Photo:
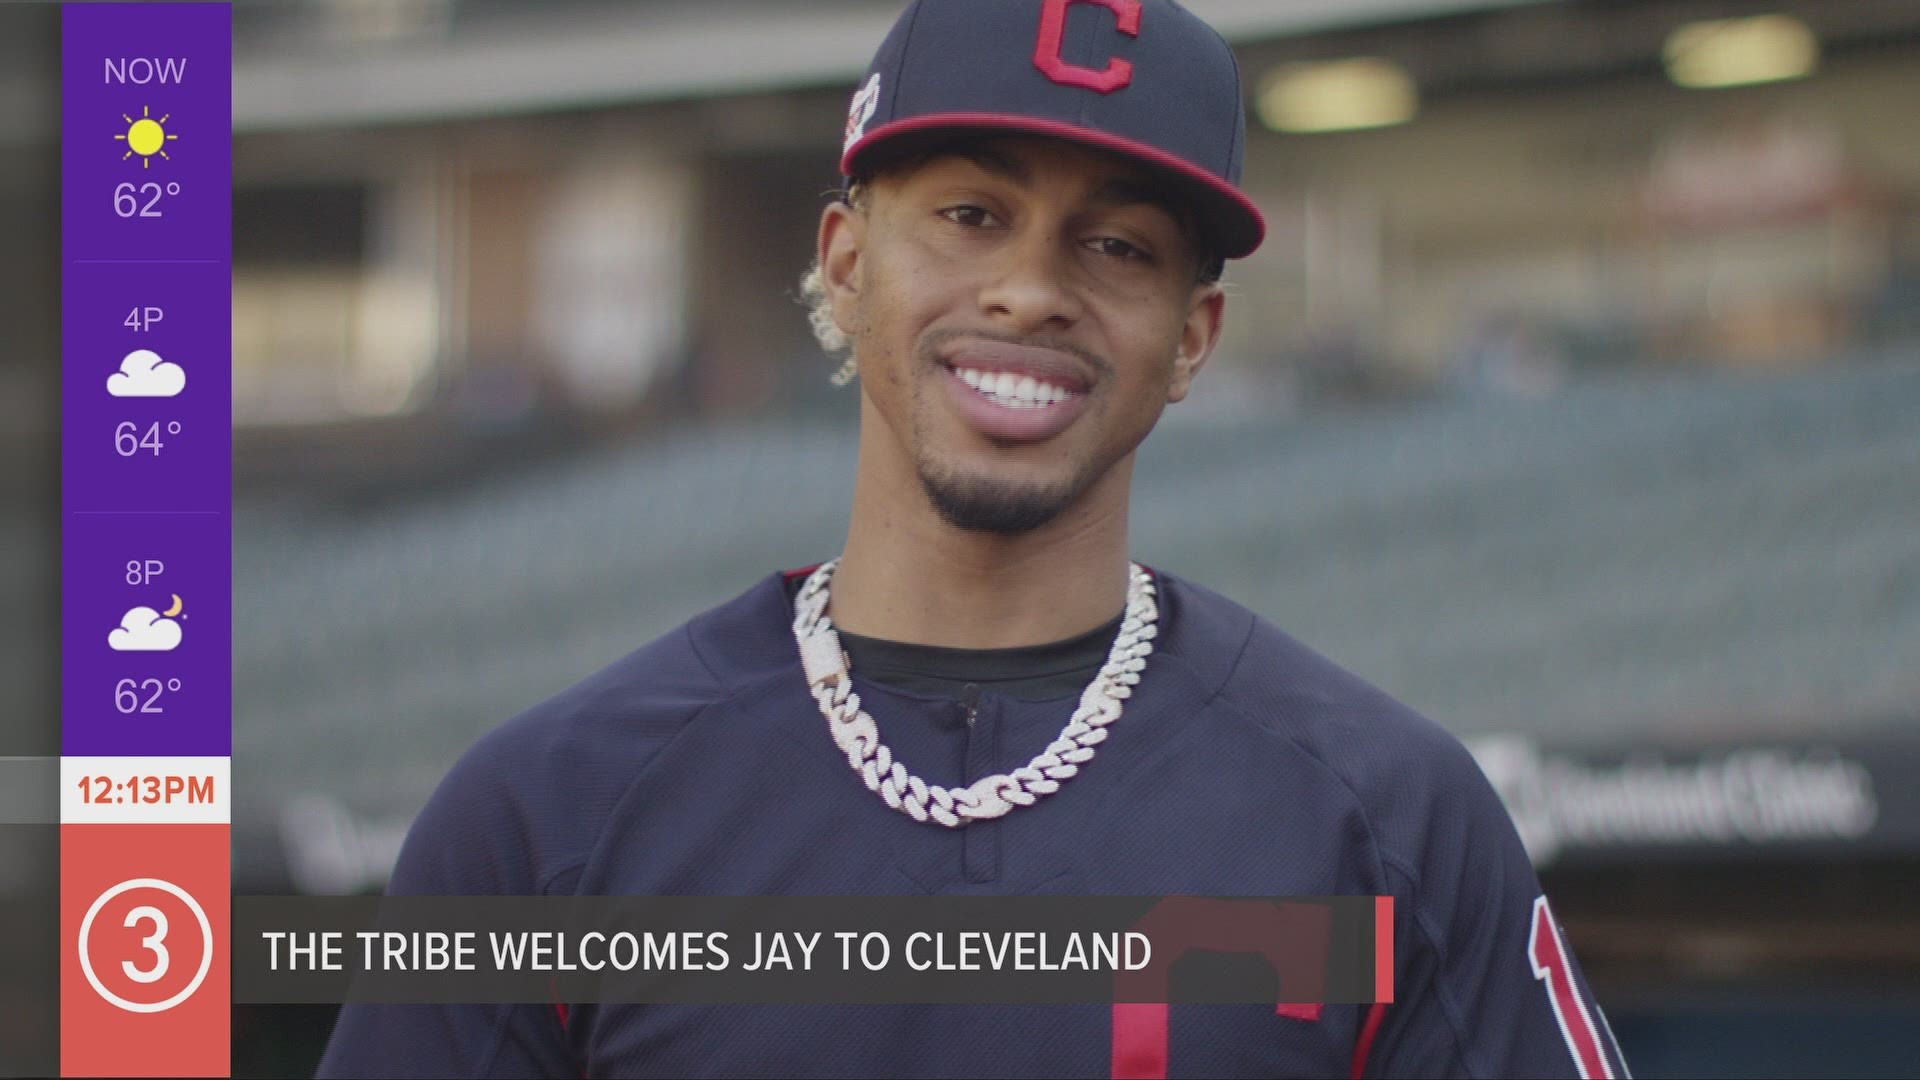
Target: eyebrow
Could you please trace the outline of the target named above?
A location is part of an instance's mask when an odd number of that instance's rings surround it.
[[[1093,193],[1092,201],[1117,206],[1144,204],[1160,209],[1178,222],[1183,218],[1179,205],[1161,186],[1144,181],[1114,176],[1100,183]],[[1032,169],[1023,161],[988,148],[976,146],[949,148],[949,155],[969,162],[984,171],[1004,178],[1022,187],[1032,187]]]
[[[960,146],[948,149],[947,154],[972,163],[983,171],[1003,177],[1022,187],[1032,187],[1032,170],[1026,163],[1015,158],[981,146]]]
[[[1175,198],[1164,186],[1143,180],[1124,177],[1112,177],[1100,183],[1091,196],[1094,202],[1114,206],[1150,206],[1165,214],[1197,252],[1205,248],[1205,241],[1191,208]],[[1031,188],[1033,180],[1032,169],[1023,161],[985,146],[962,144],[943,148],[931,154],[927,160],[934,160],[944,156],[966,161],[986,172],[1006,179],[1023,188]]]
[[[1184,220],[1183,212],[1171,195],[1158,185],[1128,179],[1112,178],[1101,183],[1093,194],[1093,201],[1119,206],[1144,204],[1161,210],[1177,223]]]

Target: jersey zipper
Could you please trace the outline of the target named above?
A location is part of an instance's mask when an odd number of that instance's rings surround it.
[[[984,723],[979,722],[982,689],[976,684],[969,683],[963,688],[961,699],[965,717],[966,765],[963,780],[969,784],[981,777],[997,771],[999,766],[997,748],[1001,714],[996,712]],[[1000,877],[999,822],[994,820],[974,821],[961,830],[961,872],[963,880],[973,884],[995,881]]]

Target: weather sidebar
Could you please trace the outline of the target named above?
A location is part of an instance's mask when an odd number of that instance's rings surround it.
[[[231,539],[231,6],[217,3],[73,4],[62,11],[62,452],[61,1073],[68,1076],[224,1076],[230,1073]]]

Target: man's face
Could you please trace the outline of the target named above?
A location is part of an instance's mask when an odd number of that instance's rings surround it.
[[[1223,302],[1218,286],[1199,282],[1200,253],[1148,171],[1107,153],[1048,138],[1008,137],[971,142],[882,175],[870,184],[862,210],[829,207],[821,229],[821,260],[837,320],[852,340],[869,404],[886,429],[863,453],[890,446],[908,459],[941,515],[960,528],[1016,534],[1051,522],[1136,448],[1169,402],[1180,401],[1218,336]]]

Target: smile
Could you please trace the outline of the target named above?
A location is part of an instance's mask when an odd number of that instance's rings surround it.
[[[1026,375],[1018,375],[1008,372],[995,372],[955,366],[952,371],[970,387],[989,400],[1004,407],[1019,409],[1039,409],[1074,396],[1074,390]]]
[[[943,364],[940,368],[950,404],[966,424],[981,435],[1002,443],[1034,442],[1048,439],[1068,429],[1086,409],[1090,398],[1087,389],[1073,388],[1034,375]]]

